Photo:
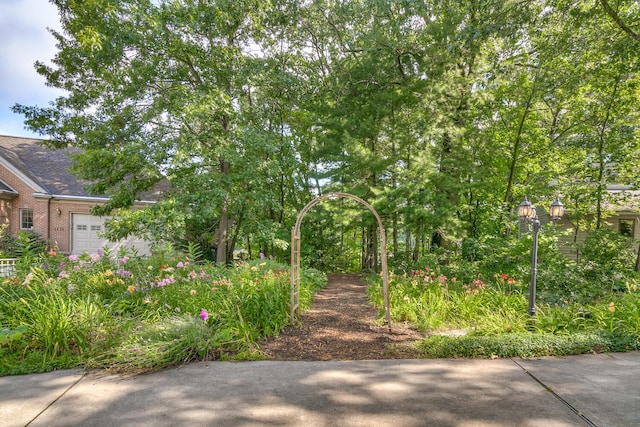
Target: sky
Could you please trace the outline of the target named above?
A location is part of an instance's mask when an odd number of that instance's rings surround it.
[[[56,52],[55,40],[46,28],[60,30],[60,26],[57,8],[46,0],[0,0],[0,135],[31,137],[42,137],[25,129],[23,116],[12,112],[11,107],[17,103],[30,106],[45,106],[63,93],[45,85],[45,78],[35,72],[34,63],[39,60],[49,65]]]

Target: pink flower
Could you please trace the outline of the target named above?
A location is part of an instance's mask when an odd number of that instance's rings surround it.
[[[182,263],[181,261],[177,263],[176,267],[179,268],[183,268],[184,266],[183,261]]]
[[[157,282],[156,286],[158,287],[162,287],[175,283],[175,279],[172,277],[167,277]]]
[[[201,308],[201,312],[199,316],[203,321],[205,321],[207,320],[209,316],[207,311],[203,308],[202,310]]]

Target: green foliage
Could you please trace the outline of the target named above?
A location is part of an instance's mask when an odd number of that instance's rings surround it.
[[[449,277],[429,269],[424,270],[414,270],[411,274],[400,276],[393,276],[390,282],[390,306],[392,319],[396,321],[407,321],[413,323],[421,330],[426,332],[444,329],[466,329],[473,330],[475,334],[494,334],[527,329],[526,302],[521,283],[506,275],[494,277],[486,282],[479,279],[468,281],[460,280],[456,277]],[[375,305],[382,306],[382,291],[380,286],[371,286],[368,294]]]
[[[20,325],[12,329],[10,328],[4,328],[0,329],[0,347],[4,345],[11,347],[14,342],[20,341],[24,333],[28,331],[28,327],[25,325]]]
[[[599,284],[602,288],[602,292],[617,291],[625,290],[627,281],[637,277],[634,267],[636,256],[633,245],[633,240],[607,228],[590,231],[580,249],[581,256],[579,261],[582,275],[586,281]]]
[[[189,242],[184,249],[186,254],[187,258],[193,262],[198,262],[204,260],[204,250],[200,246],[200,245],[194,242]]]
[[[0,373],[5,374],[36,372],[63,367],[85,366],[125,372],[140,372],[198,359],[218,359],[224,357],[255,357],[258,351],[257,342],[263,337],[277,334],[289,321],[290,283],[287,267],[270,260],[264,260],[227,267],[206,263],[196,263],[174,251],[165,251],[156,258],[145,259],[129,254],[89,254],[64,256],[51,252],[37,256],[28,275],[4,279],[0,287]],[[301,307],[308,307],[316,289],[326,284],[326,275],[314,270],[305,271],[302,276]],[[192,246],[191,257],[198,249]]]
[[[627,206],[626,195],[609,192],[610,184],[638,187],[637,159],[640,154],[640,117],[636,109],[640,64],[634,29],[638,9],[631,0],[619,1],[615,6],[619,21],[601,4],[547,0],[536,2],[405,2],[383,1],[337,2],[229,2],[159,2],[110,2],[107,13],[98,13],[96,3],[58,2],[63,30],[54,33],[59,50],[53,60],[36,64],[47,84],[65,93],[45,107],[15,105],[30,129],[48,136],[44,143],[54,147],[75,147],[73,172],[91,182],[90,191],[110,198],[94,212],[114,215],[106,233],[115,238],[134,233],[157,243],[166,238],[177,247],[196,241],[207,258],[230,264],[234,248],[285,258],[289,232],[299,210],[317,194],[341,190],[365,198],[382,214],[397,267],[437,249],[516,277],[517,256],[507,260],[500,244],[519,245],[501,237],[513,226],[511,211],[524,194],[544,201],[559,193],[580,230],[603,226],[614,210]],[[342,203],[312,219],[304,236],[307,264],[327,270],[342,271],[375,267],[373,221]],[[125,210],[148,189],[166,189],[158,203],[135,211]]]
[[[605,331],[597,331],[593,332],[577,332],[570,335],[540,334],[525,332],[495,336],[473,336],[459,337],[433,336],[420,341],[419,348],[422,356],[426,358],[455,358],[462,357],[467,358],[520,357],[525,358],[547,356],[557,356],[589,353],[593,351],[604,352],[618,352],[631,351],[640,349],[640,341],[637,336],[612,334]]]
[[[214,358],[228,342],[224,342],[218,334],[213,334],[209,327],[197,317],[189,315],[175,315],[166,317],[154,322],[141,322],[131,330],[126,339],[122,341],[115,347],[107,349],[87,361],[86,365],[91,368],[108,369],[120,372],[142,372],[191,361]]]
[[[20,231],[11,244],[12,256],[19,258],[16,268],[23,273],[29,272],[32,264],[44,251],[46,247],[46,243],[36,233]]]
[[[575,302],[584,303],[602,298],[611,293],[622,292],[626,291],[628,286],[636,284],[640,281],[640,277],[634,268],[636,256],[633,249],[633,240],[607,229],[589,231],[585,242],[580,247],[581,256],[577,262],[571,261],[561,256],[557,256],[546,259],[540,264],[538,272],[539,292],[542,301],[554,304],[567,304]]]
[[[531,318],[528,313],[528,286],[504,273],[496,274],[486,280],[460,281],[455,277],[449,277],[429,268],[391,277],[390,285],[390,305],[392,322],[409,322],[429,335],[418,344],[419,351],[426,357],[535,357],[545,355],[579,354],[594,351],[626,351],[639,349],[640,297],[637,284],[628,284],[624,291],[611,291],[585,303],[544,304],[538,300],[536,318]],[[375,305],[382,307],[382,290],[379,278],[374,278],[368,290],[369,296]],[[549,299],[559,300],[558,296]]]
[[[530,272],[531,234],[517,238],[512,210],[524,193],[542,202],[559,193],[570,212],[575,232],[596,229],[582,248],[578,264],[561,256],[553,229],[540,234],[538,276],[539,325],[554,331],[599,327],[616,332],[634,330],[617,317],[622,308],[634,320],[637,306],[625,296],[638,284],[630,242],[604,230],[607,216],[631,203],[624,194],[608,191],[610,184],[638,187],[637,160],[640,154],[640,116],[637,110],[640,63],[634,28],[638,8],[629,0],[616,3],[619,22],[599,3],[580,1],[503,2],[483,0],[471,2],[283,2],[273,9],[268,2],[112,2],[102,11],[95,2],[58,2],[64,30],[53,33],[60,50],[50,64],[37,63],[38,73],[66,93],[44,108],[17,105],[13,110],[25,115],[27,127],[48,136],[46,145],[82,148],[74,158],[73,172],[91,182],[90,191],[110,198],[96,213],[118,213],[109,223],[108,236],[115,238],[135,233],[158,243],[169,240],[148,263],[129,255],[122,263],[84,258],[69,262],[55,255],[41,255],[41,243],[24,234],[16,242],[23,277],[35,266],[36,279],[65,282],[67,294],[79,298],[77,303],[64,300],[62,287],[49,289],[62,317],[41,313],[54,324],[58,352],[81,356],[86,334],[73,332],[84,311],[105,310],[121,319],[137,319],[141,324],[121,324],[121,331],[158,324],[170,317],[198,342],[201,331],[182,318],[205,308],[233,351],[249,352],[257,333],[276,333],[285,318],[275,313],[273,325],[264,319],[264,305],[279,313],[285,301],[282,277],[267,277],[260,264],[229,270],[208,264],[196,267],[196,262],[208,258],[230,266],[234,246],[243,246],[251,260],[257,251],[286,260],[290,229],[299,211],[313,196],[331,191],[346,191],[368,200],[384,218],[395,274],[391,294],[394,318],[416,322],[425,331],[458,326],[485,335],[523,331],[528,325],[522,314]],[[347,271],[375,267],[377,237],[373,220],[342,201],[310,214],[303,228],[303,263],[327,271]],[[125,210],[145,191],[166,181],[172,186],[158,203],[139,210]],[[23,290],[12,289],[2,301],[15,309]],[[44,309],[45,301],[32,295],[29,308]],[[613,313],[600,304],[608,299],[619,308]],[[188,263],[176,249],[188,244]],[[21,325],[0,325],[11,332]],[[379,289],[371,297],[379,303]]]
[[[10,233],[7,233],[7,229],[9,225],[8,223],[2,223],[0,226],[0,257],[12,257],[14,249],[14,242],[15,240]]]
[[[577,262],[569,259],[560,251],[558,240],[560,236],[553,227],[547,227],[539,236],[537,279],[537,296],[540,303],[568,305],[577,302],[583,304],[603,297],[612,292],[624,292],[628,285],[640,283],[640,276],[634,269],[636,257],[633,240],[606,228],[590,231],[584,243],[580,245],[580,257]],[[471,282],[476,279],[489,280],[498,275],[506,274],[520,283],[528,284],[531,272],[531,259],[532,241],[530,235],[526,234],[521,238],[491,237],[472,239],[469,244],[473,249],[473,260],[469,259],[469,248],[465,251],[464,243],[460,255],[444,254],[436,251],[421,258],[418,263],[406,265],[395,272],[410,272],[414,269],[429,268],[436,276],[443,275],[467,282]]]

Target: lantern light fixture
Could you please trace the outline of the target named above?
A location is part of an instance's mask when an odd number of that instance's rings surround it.
[[[561,219],[564,214],[564,207],[562,203],[559,200],[559,199],[557,195],[555,201],[551,204],[550,209],[550,214],[551,218],[555,221]]]
[[[538,218],[535,206],[532,205],[525,196],[523,201],[518,206],[518,215],[523,222],[530,224],[533,235],[533,245],[531,255],[531,274],[529,294],[529,307],[528,312],[531,317],[536,315],[535,299],[536,295],[537,265],[538,239],[538,234],[541,229],[541,224]],[[562,218],[564,214],[564,208],[557,195],[555,200],[550,206],[549,214],[552,220],[556,221]]]

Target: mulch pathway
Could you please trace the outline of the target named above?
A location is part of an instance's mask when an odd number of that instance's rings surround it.
[[[273,337],[258,344],[261,350],[267,358],[274,360],[364,360],[387,359],[408,359],[417,358],[417,353],[412,345],[424,335],[401,324],[392,324],[391,332],[386,325],[379,322],[378,310],[369,303],[366,292],[367,284],[354,274],[330,275],[327,287],[318,291],[310,309],[300,315],[298,325],[285,328],[278,337]]]

